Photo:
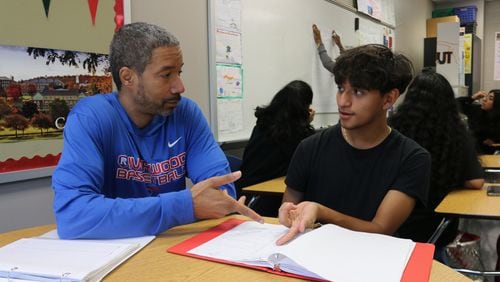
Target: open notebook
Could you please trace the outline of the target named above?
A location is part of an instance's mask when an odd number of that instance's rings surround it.
[[[0,248],[0,278],[7,278],[40,281],[99,281],[116,267],[145,246],[156,237],[150,236],[111,240],[58,240],[55,230],[38,237],[20,239],[12,243]]]
[[[330,224],[324,225],[320,228],[309,231],[283,246],[275,246],[276,240],[287,231],[286,227],[270,224],[260,224],[255,222],[230,219],[215,227],[199,234],[167,250],[170,252],[210,260],[264,270],[277,274],[318,280],[349,281],[428,281],[433,257],[434,246],[430,244],[422,244],[385,235],[353,231]]]

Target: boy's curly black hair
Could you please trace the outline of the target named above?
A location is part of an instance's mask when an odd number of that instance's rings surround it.
[[[337,85],[340,85],[347,81],[354,87],[369,90],[379,90],[382,96],[396,87],[402,95],[413,77],[413,66],[410,60],[402,54],[395,54],[388,48],[382,45],[376,44],[368,44],[347,50],[337,57],[333,72]]]

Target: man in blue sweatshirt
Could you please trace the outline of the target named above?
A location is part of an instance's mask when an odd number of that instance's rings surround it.
[[[124,26],[114,35],[110,48],[110,69],[119,93],[101,94],[83,99],[74,107],[69,115],[64,131],[64,146],[61,158],[53,175],[54,207],[59,236],[63,238],[117,238],[157,234],[175,226],[190,223],[198,219],[219,218],[235,211],[261,222],[261,217],[243,204],[245,199],[236,202],[233,182],[241,176],[240,172],[231,173],[225,156],[216,142],[202,113],[194,102],[180,95],[186,90],[180,77],[183,65],[183,59],[178,40],[166,30],[154,25],[143,23],[133,23]],[[195,184],[191,189],[186,189],[186,176]]]

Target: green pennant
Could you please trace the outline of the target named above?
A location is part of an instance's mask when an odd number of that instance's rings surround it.
[[[49,9],[51,0],[42,0],[43,2],[44,7],[46,16],[48,18]]]

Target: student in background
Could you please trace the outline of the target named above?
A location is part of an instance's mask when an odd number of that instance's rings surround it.
[[[172,227],[193,222],[199,219],[218,218],[234,212],[239,212],[261,222],[261,217],[243,204],[245,198],[235,201],[235,190],[232,183],[240,177],[240,172],[229,173],[227,159],[216,142],[201,111],[193,101],[181,96],[185,89],[180,76],[184,62],[178,40],[169,32],[158,26],[137,22],[124,26],[114,34],[110,48],[110,69],[119,93],[101,94],[83,99],[71,110],[64,131],[64,146],[61,158],[53,175],[54,209],[59,237],[64,239],[81,238],[120,238],[158,234]],[[189,189],[185,187],[187,175],[195,185]]]
[[[473,141],[460,117],[453,90],[446,78],[432,70],[428,70],[417,75],[410,85],[403,101],[389,120],[390,125],[404,135],[414,140],[431,154],[432,164],[428,204],[417,203],[411,215],[398,231],[398,236],[420,242],[426,242],[431,236],[443,218],[433,211],[450,191],[461,188],[480,189],[484,183],[482,170],[475,152]],[[438,246],[444,246],[455,238],[458,225],[458,220],[454,226],[448,227],[437,243]]]
[[[315,112],[311,107],[313,96],[312,88],[305,81],[295,80],[286,85],[274,96],[269,105],[256,108],[255,113],[257,121],[244,152],[241,169],[242,177],[235,183],[238,190],[242,188],[285,175],[293,153],[300,141],[314,133],[314,129],[311,125]],[[259,199],[254,207],[256,211],[265,216],[277,216],[278,210],[281,203],[281,196],[266,196]]]
[[[426,205],[431,161],[429,153],[414,141],[391,129],[387,123],[387,111],[404,91],[412,78],[413,68],[411,63],[404,55],[394,54],[384,45],[370,44],[347,50],[337,58],[336,64],[333,70],[338,89],[336,96],[340,122],[334,126],[303,140],[296,149],[288,170],[285,182],[287,186],[279,212],[280,223],[290,227],[290,231],[278,240],[277,244],[283,244],[315,223],[332,223],[352,230],[393,235],[410,214],[417,201]]]
[[[333,73],[333,69],[335,64],[335,61],[327,54],[326,50],[322,41],[320,30],[318,28],[314,23],[312,27],[313,31],[313,37],[318,50],[318,53],[320,57],[320,59],[324,67],[329,71]],[[332,40],[338,47],[341,54],[345,51],[345,50],[343,46],[339,35],[334,31],[332,31]]]
[[[464,112],[468,118],[469,127],[473,132],[476,139],[478,152],[484,154],[493,154],[497,148],[492,146],[495,143],[500,143],[500,89],[493,89],[487,93],[484,91],[479,91],[470,97],[460,98],[463,113]],[[479,101],[480,106],[472,102]]]

